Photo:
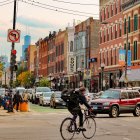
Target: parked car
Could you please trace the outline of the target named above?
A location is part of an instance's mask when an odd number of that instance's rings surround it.
[[[39,102],[40,107],[42,104],[42,106],[49,105],[50,105],[50,100],[52,93],[53,92],[45,92],[41,94],[40,93]]]
[[[5,88],[0,88],[0,96],[3,98],[6,92]]]
[[[56,108],[58,106],[66,106],[66,104],[61,98],[61,91],[55,91],[51,96],[50,103],[50,107]]]
[[[101,95],[99,99],[92,100],[91,103],[91,107],[93,108],[95,115],[98,114],[109,114],[110,117],[114,117],[114,118],[119,116],[119,114],[124,113],[133,113],[134,116],[140,116],[140,92],[139,94],[138,90],[116,89],[110,89],[105,91],[104,91],[102,95]]]
[[[35,91],[32,96],[32,103],[34,103],[38,104],[39,103],[39,99],[40,95],[47,92],[51,92],[52,93],[51,89],[48,87],[37,87],[36,86]]]

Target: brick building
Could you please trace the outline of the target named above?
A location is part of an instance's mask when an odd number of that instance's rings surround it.
[[[124,50],[127,46],[129,51],[130,49],[131,51],[131,72],[132,73],[128,74],[128,82],[132,82],[134,86],[140,86],[140,52],[140,18],[139,19],[140,12],[140,0],[122,0],[123,17],[124,25],[124,34],[123,38],[124,40],[123,42],[124,46]],[[128,47],[127,44],[127,29],[128,31]]]
[[[28,70],[32,73],[34,73],[34,67],[35,69],[34,62],[34,53],[36,50],[36,46],[34,45],[29,45],[29,47],[27,49],[28,57],[27,58],[28,62],[27,60]]]
[[[122,31],[123,27],[122,20],[123,22],[123,14],[121,6],[122,6],[122,1],[120,0],[112,1],[114,0],[100,0],[100,22],[105,24],[101,24],[99,35],[100,40],[99,45],[100,51],[99,49],[98,65],[99,71],[99,75],[100,79],[103,79],[103,85],[101,81],[102,80],[100,80],[99,89],[103,88],[101,86],[102,84],[104,89],[120,86],[119,80],[122,74],[122,69],[123,69],[119,64],[119,50],[124,48]],[[103,74],[103,78],[102,78],[102,74]],[[104,70],[104,71],[101,70],[105,69]]]
[[[92,18],[88,18],[88,19],[75,26],[74,44],[74,54],[76,58],[76,69],[78,74],[76,77],[76,83],[81,83],[79,82],[84,80],[84,82],[85,86],[90,89],[93,87],[91,86],[93,82],[92,81],[93,80],[96,81],[96,79],[95,74],[96,76],[95,70],[97,66],[97,58],[98,54],[97,55],[97,50],[99,47],[98,37],[99,27],[99,20],[95,20]],[[92,76],[91,75],[86,77],[84,71],[88,70],[92,71]],[[94,62],[89,61],[94,59],[95,60],[96,58],[96,61]],[[79,79],[79,69],[80,71],[80,75],[81,75]],[[92,80],[91,81],[91,76],[92,78]],[[75,85],[78,86],[80,85]]]

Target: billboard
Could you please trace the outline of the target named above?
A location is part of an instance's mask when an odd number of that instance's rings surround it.
[[[74,56],[70,56],[69,59],[69,64],[68,62],[69,66],[69,72],[72,73],[76,71],[76,58]]]

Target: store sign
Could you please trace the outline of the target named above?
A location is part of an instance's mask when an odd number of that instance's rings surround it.
[[[70,56],[69,59],[69,72],[72,73],[76,71],[76,58],[74,56]]]

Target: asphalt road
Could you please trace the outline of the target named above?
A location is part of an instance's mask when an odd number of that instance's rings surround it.
[[[46,109],[47,111],[47,112],[37,111],[32,111],[28,113],[23,113],[19,112],[15,114],[11,114],[10,116],[0,116],[0,140],[62,140],[61,136],[60,135],[59,128],[61,123],[64,118],[70,116],[66,109],[53,109],[49,112],[50,109],[40,107],[42,111],[42,109]],[[95,136],[92,140],[140,140],[140,118],[135,117],[134,118],[132,114],[129,114],[125,115],[121,115],[120,117],[113,119],[114,118],[109,118],[108,115],[99,115],[95,118],[97,125],[97,131]],[[75,135],[74,140],[85,140],[81,134],[79,135]],[[33,105],[33,107],[31,107],[31,109],[35,107],[37,107]]]

